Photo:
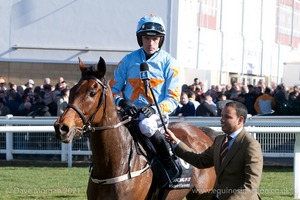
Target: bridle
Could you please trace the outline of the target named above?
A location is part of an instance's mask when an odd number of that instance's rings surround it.
[[[83,124],[82,128],[78,128],[78,130],[81,130],[81,134],[92,132],[94,131],[94,127],[92,125],[93,119],[94,121],[95,116],[99,110],[105,100],[106,90],[107,92],[107,87],[102,81],[97,78],[93,76],[84,76],[86,77],[82,77],[79,82],[85,80],[93,80],[100,85],[103,89],[103,91],[99,100],[96,108],[93,113],[89,117],[85,117],[83,113],[78,107],[73,104],[68,103],[67,108],[71,108],[76,111],[76,112],[80,117],[82,120]]]
[[[104,101],[105,101],[105,97],[107,90],[107,85],[97,78],[93,76],[84,76],[86,77],[82,77],[79,82],[84,80],[88,80],[92,79],[93,80],[100,85],[103,89],[103,91],[100,98],[98,102],[98,104],[94,112],[90,116],[86,118],[83,113],[78,107],[73,104],[68,103],[67,108],[71,108],[76,111],[76,112],[80,117],[82,119],[83,125],[81,128],[77,128],[78,131],[83,135],[87,133],[95,132],[97,130],[102,130],[113,129],[125,124],[129,122],[132,118],[130,117],[127,119],[119,123],[112,125],[101,127],[96,127],[92,126],[92,123],[95,117],[95,116],[101,107]]]

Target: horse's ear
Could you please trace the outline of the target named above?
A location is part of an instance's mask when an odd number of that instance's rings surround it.
[[[106,72],[106,65],[105,61],[101,56],[100,58],[97,66],[98,69],[98,73],[100,78],[104,77]]]
[[[80,71],[81,69],[82,74],[87,70],[86,66],[78,56]]]

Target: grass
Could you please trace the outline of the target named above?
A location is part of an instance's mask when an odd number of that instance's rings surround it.
[[[0,199],[10,200],[23,199],[21,200],[34,199],[64,199],[81,200],[86,199],[86,188],[89,174],[87,167],[75,167],[71,168],[63,167],[0,167]],[[264,170],[260,190],[261,195],[263,200],[280,200],[293,199],[293,168],[289,167],[282,168],[270,167],[266,167]]]
[[[42,167],[0,167],[0,199],[12,200],[19,199],[32,199],[70,199],[79,200],[86,199],[86,189],[88,177],[88,168],[70,168],[62,167],[58,168]]]
[[[261,180],[260,189],[259,193],[260,192],[262,199],[267,200],[281,200],[294,199],[294,188],[293,179],[294,181],[293,172],[293,168],[291,167],[265,167],[263,171],[262,182]]]

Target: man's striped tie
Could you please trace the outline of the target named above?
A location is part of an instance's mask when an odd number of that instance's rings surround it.
[[[220,158],[221,162],[222,162],[228,151],[229,143],[229,141],[233,138],[228,135],[225,137],[225,139],[222,145],[221,150]]]

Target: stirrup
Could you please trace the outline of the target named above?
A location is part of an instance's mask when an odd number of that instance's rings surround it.
[[[174,159],[172,155],[170,158],[173,166],[168,168],[165,167],[165,169],[167,172],[168,177],[170,182],[172,183],[175,179],[180,177],[182,173],[182,169],[180,164],[179,164],[177,159],[176,158]]]

